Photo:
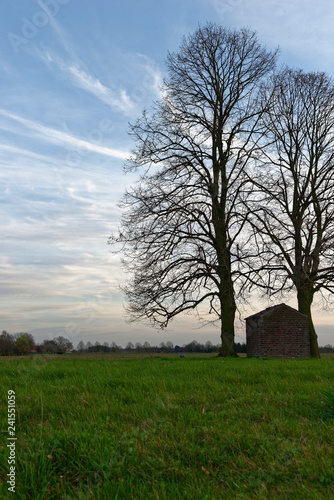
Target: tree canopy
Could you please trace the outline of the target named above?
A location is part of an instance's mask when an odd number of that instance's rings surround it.
[[[275,67],[276,52],[269,52],[259,43],[255,33],[247,29],[236,31],[212,24],[208,24],[182,40],[179,52],[168,55],[167,62],[168,75],[164,84],[160,101],[156,102],[151,113],[144,112],[142,116],[130,129],[136,145],[127,168],[134,169],[144,166],[148,169],[135,188],[126,193],[123,202],[124,212],[121,231],[110,239],[112,243],[123,243],[126,267],[133,278],[124,289],[128,300],[128,311],[134,320],[147,318],[154,324],[165,328],[171,319],[180,313],[206,306],[208,313],[221,323],[222,355],[234,355],[235,285],[241,274],[236,262],[240,259],[238,249],[243,244],[245,219],[242,201],[245,182],[244,169],[257,147],[256,134],[260,133],[259,122],[262,112],[259,94],[263,80]]]

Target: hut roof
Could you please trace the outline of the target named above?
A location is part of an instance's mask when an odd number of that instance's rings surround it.
[[[275,311],[276,311],[281,308],[285,308],[295,313],[305,317],[306,315],[293,308],[283,303],[277,305],[269,307],[259,312],[245,318],[246,320],[251,318],[254,319],[261,316],[265,316],[270,314]]]

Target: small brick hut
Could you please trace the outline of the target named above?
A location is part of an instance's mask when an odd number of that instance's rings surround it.
[[[310,345],[308,321],[308,316],[301,313],[285,304],[281,304],[266,309],[246,318],[246,329],[247,357],[267,357],[288,358],[292,357],[299,358],[310,358]]]

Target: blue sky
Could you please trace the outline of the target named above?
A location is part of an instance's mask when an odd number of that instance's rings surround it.
[[[269,48],[281,47],[280,61],[307,70],[324,70],[334,77],[333,34],[334,5],[331,1],[287,0],[171,0],[167,1],[139,0],[43,0],[3,0],[0,7],[0,138],[1,226],[0,267],[1,297],[0,328],[10,332],[29,331],[39,340],[60,335],[68,336],[75,346],[81,340],[116,342],[124,346],[128,341],[158,343],[169,340],[181,344],[193,340],[219,342],[219,331],[212,326],[199,329],[195,318],[186,316],[174,322],[168,330],[162,333],[143,325],[128,325],[124,316],[122,296],[117,289],[123,278],[119,256],[111,254],[106,242],[110,233],[117,228],[120,214],[117,204],[125,189],[135,181],[135,174],[123,175],[122,166],[132,146],[127,127],[159,94],[167,51],[177,50],[183,35],[195,30],[200,22],[213,21],[236,28],[247,26],[257,30],[260,40]],[[333,343],[332,329],[334,314],[315,307],[314,314],[320,344]],[[243,321],[238,324],[237,341],[244,340]],[[254,311],[248,309],[242,312],[242,318]],[[265,307],[264,303],[253,306]]]

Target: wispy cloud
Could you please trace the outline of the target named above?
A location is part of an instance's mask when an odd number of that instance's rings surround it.
[[[57,145],[66,146],[75,149],[81,149],[107,156],[121,159],[125,159],[129,156],[127,152],[118,149],[114,149],[87,141],[74,136],[62,131],[52,128],[8,112],[4,109],[0,109],[0,114],[19,123],[31,132],[36,135],[41,139]]]
[[[50,68],[56,67],[68,80],[71,84],[93,95],[102,102],[115,110],[121,111],[127,116],[131,115],[136,105],[132,100],[127,91],[121,88],[113,90],[102,83],[98,78],[82,68],[83,65],[76,56],[70,54],[69,61],[66,61],[50,50],[44,47],[43,50],[35,49],[35,55],[46,65]]]
[[[36,160],[40,161],[44,163],[49,163],[58,164],[57,160],[47,156],[16,146],[5,144],[0,143],[0,155],[5,152],[12,153],[16,155],[20,155],[22,156],[31,158],[32,160]]]
[[[131,113],[135,106],[125,89],[112,90],[102,83],[97,77],[82,69],[83,65],[72,45],[66,32],[53,16],[49,16],[51,25],[61,45],[64,49],[70,62],[67,62],[57,55],[53,54],[45,48],[41,51],[35,45],[34,53],[38,55],[41,60],[48,65],[55,64],[61,72],[67,74],[74,85],[94,95],[101,101],[112,108],[117,109],[127,115]],[[39,5],[44,9],[43,1],[38,0]]]
[[[163,78],[162,73],[160,69],[153,60],[144,55],[140,54],[140,58],[144,60],[143,68],[145,73],[143,80],[143,86],[152,92],[153,91],[158,97],[162,97],[163,93],[162,89],[163,85]]]
[[[96,96],[98,99],[112,107],[118,109],[126,114],[130,114],[134,110],[134,105],[131,100],[126,91],[121,89],[117,95],[104,85],[96,78],[86,72],[75,66],[72,65],[67,67],[63,66],[64,69],[70,74],[75,85]]]
[[[71,57],[75,58],[75,51],[71,42],[68,35],[61,25],[57,20],[55,15],[49,15],[48,17],[50,25],[54,31],[57,37],[60,44]],[[41,0],[38,0],[38,4],[39,4],[42,10],[46,10],[45,7],[45,2]],[[55,2],[59,4],[61,2]],[[64,5],[66,6],[67,1]]]

